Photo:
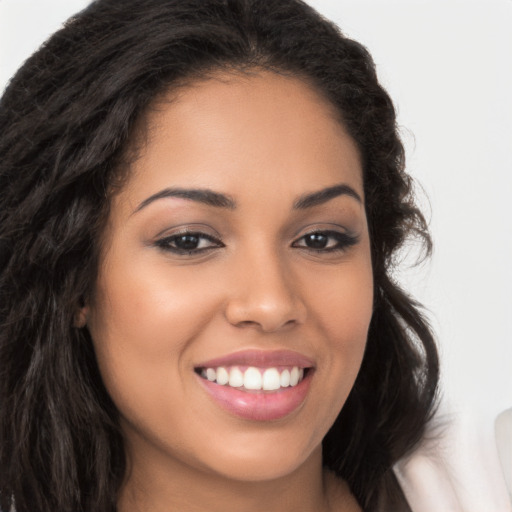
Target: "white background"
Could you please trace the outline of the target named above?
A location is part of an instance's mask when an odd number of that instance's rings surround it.
[[[409,170],[425,191],[422,201],[430,220],[436,252],[429,263],[401,274],[404,285],[426,305],[439,340],[444,374],[444,393],[452,403],[468,407],[489,418],[512,405],[512,218],[510,203],[512,193],[512,0],[309,0],[312,5],[339,25],[345,33],[367,46],[375,59],[381,80],[397,105],[402,135],[407,149]],[[71,14],[87,5],[88,0],[0,0],[0,90],[26,57]]]

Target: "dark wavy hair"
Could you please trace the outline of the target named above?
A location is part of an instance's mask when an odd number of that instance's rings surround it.
[[[369,225],[375,290],[374,308],[364,360],[353,389],[340,414],[323,441],[323,464],[345,479],[364,511],[408,508],[391,467],[421,439],[436,402],[438,359],[433,337],[420,308],[391,278],[398,250],[411,235],[431,248],[425,220],[413,201],[411,178],[404,171],[404,150],[398,136],[393,103],[378,82],[373,62],[365,47],[350,39],[301,0],[98,0],[70,20],[29,59],[10,82],[0,103],[0,509],[6,512],[14,505],[17,512],[115,512],[117,493],[125,475],[126,464],[117,411],[102,383],[88,331],[73,326],[77,309],[90,294],[97,274],[100,236],[106,223],[112,191],[127,171],[135,133],[158,95],[219,70],[252,71],[269,70],[306,80],[335,107],[362,155],[367,216]]]

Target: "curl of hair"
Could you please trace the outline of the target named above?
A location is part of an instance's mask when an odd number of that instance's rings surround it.
[[[109,197],[124,169],[136,125],[159,94],[216,70],[271,70],[305,79],[335,106],[343,123],[359,147],[362,158],[375,287],[375,306],[362,368],[344,408],[323,442],[324,464],[346,480],[362,507],[367,511],[406,504],[391,470],[394,463],[414,446],[421,437],[435,403],[439,364],[433,337],[419,307],[390,277],[395,253],[410,236],[420,236],[430,249],[426,223],[413,201],[410,179],[404,170],[404,150],[398,137],[393,104],[378,82],[371,57],[363,46],[349,39],[307,5],[298,0],[96,0],[55,34],[24,64],[8,86],[0,102],[0,463],[0,510],[9,511],[14,503],[17,512],[92,511],[113,512],[126,467],[117,411],[103,385],[87,330],[73,327],[77,308],[90,296],[97,271],[101,235],[108,215]]]

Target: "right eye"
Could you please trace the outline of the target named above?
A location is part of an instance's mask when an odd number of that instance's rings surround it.
[[[341,232],[333,230],[316,230],[306,234],[293,243],[293,247],[306,249],[320,253],[324,253],[343,252],[358,242],[357,237]]]
[[[156,245],[163,250],[171,252],[180,255],[191,255],[207,251],[215,248],[224,247],[224,244],[219,240],[210,235],[200,232],[184,231],[157,240]]]

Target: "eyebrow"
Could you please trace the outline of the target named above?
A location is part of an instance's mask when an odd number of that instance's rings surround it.
[[[186,199],[202,203],[212,207],[222,208],[235,209],[236,203],[232,198],[224,194],[207,189],[194,189],[172,188],[166,188],[152,195],[140,203],[134,212],[135,213],[139,211],[155,201],[160,199],[173,197]]]
[[[320,205],[325,203],[332,199],[342,195],[346,195],[355,199],[359,202],[363,203],[361,196],[351,187],[345,184],[341,184],[333,186],[315,192],[306,194],[300,197],[294,202],[293,207],[295,209],[305,209]]]
[[[136,213],[155,201],[165,198],[180,198],[194,201],[218,208],[226,208],[232,210],[236,208],[236,201],[231,197],[227,195],[207,189],[166,188],[143,200],[133,212]],[[345,184],[339,184],[314,192],[302,195],[293,203],[293,209],[303,210],[323,204],[339,196],[346,195],[355,199],[361,203],[363,202],[360,195],[351,187]]]

